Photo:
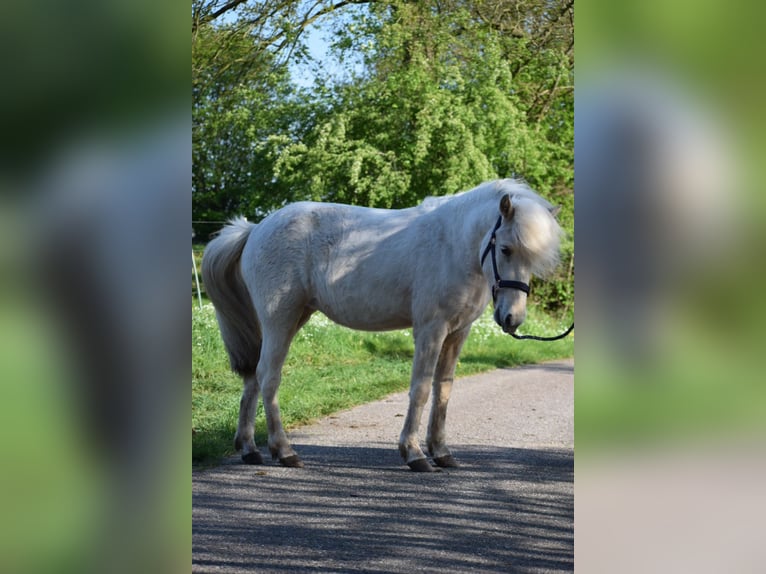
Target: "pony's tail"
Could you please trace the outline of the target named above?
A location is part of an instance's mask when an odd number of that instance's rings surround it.
[[[248,222],[243,218],[236,218],[228,223],[217,236],[206,247],[202,262],[202,275],[206,292],[214,305],[222,337],[229,357],[232,370],[243,376],[254,375],[260,356],[262,338],[256,313],[250,295],[242,278],[239,264],[242,252],[254,224]]]

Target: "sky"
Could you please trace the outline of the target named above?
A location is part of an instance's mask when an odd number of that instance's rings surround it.
[[[299,86],[308,88],[314,85],[318,73],[327,74],[336,81],[340,80],[349,79],[349,69],[360,73],[363,66],[360,55],[356,62],[347,60],[343,64],[333,53],[331,47],[333,30],[331,24],[339,20],[341,24],[348,21],[348,11],[346,15],[334,16],[332,20],[328,18],[320,19],[317,24],[311,26],[306,30],[304,38],[312,62],[291,62],[289,66],[293,81]]]

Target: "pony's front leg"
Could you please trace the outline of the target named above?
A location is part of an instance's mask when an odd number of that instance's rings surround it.
[[[429,451],[436,465],[442,467],[459,467],[446,444],[446,414],[458,358],[463,345],[470,331],[470,326],[448,336],[444,343],[441,353],[438,360],[433,381],[433,399],[426,441]]]
[[[415,351],[409,397],[409,407],[399,441],[399,450],[403,459],[412,470],[418,472],[430,472],[434,470],[419,445],[418,433],[422,412],[428,397],[437,362],[445,336],[442,329],[430,329],[425,331],[415,330]]]

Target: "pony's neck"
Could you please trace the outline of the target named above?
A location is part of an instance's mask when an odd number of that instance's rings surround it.
[[[480,253],[485,239],[491,231],[494,226],[499,215],[499,210],[500,194],[489,196],[481,203],[481,207],[473,210],[470,217],[465,218],[464,229],[465,236],[470,238],[469,243],[471,251],[471,256],[472,270],[476,273],[481,274]]]
[[[457,232],[464,241],[456,242],[463,246],[464,252],[460,260],[467,262],[469,272],[481,274],[480,253],[482,242],[489,233],[494,225],[499,214],[499,205],[501,197],[506,192],[490,181],[475,189],[453,197],[449,203],[442,206],[445,210],[444,216],[450,219],[452,225],[457,224]]]

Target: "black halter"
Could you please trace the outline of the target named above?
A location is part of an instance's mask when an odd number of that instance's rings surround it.
[[[530,289],[528,284],[520,281],[510,280],[504,280],[500,278],[496,262],[496,232],[502,224],[502,216],[500,216],[497,221],[491,233],[490,239],[481,257],[480,263],[482,267],[488,253],[491,253],[491,258],[495,282],[492,286],[492,297],[494,302],[497,297],[497,293],[500,289],[507,288],[512,288],[520,290],[529,295]]]
[[[530,289],[528,284],[520,281],[510,280],[504,280],[500,278],[496,262],[496,232],[502,224],[502,216],[500,216],[497,221],[492,231],[490,240],[481,257],[480,264],[483,265],[487,255],[491,254],[492,263],[495,282],[492,286],[492,295],[493,301],[495,301],[499,290],[505,288],[512,288],[520,290],[529,295]],[[529,335],[519,335],[511,332],[511,336],[517,339],[530,339],[542,341],[552,341],[564,338],[574,329],[574,322],[565,332],[558,335],[549,337],[545,337]]]

